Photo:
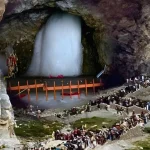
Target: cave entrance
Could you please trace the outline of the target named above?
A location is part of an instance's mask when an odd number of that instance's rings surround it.
[[[5,53],[5,49],[8,45],[12,45],[13,48],[18,57],[18,72],[17,77],[20,77],[24,75],[30,66],[33,54],[35,40],[38,33],[41,28],[45,25],[49,18],[50,17],[57,11],[55,7],[53,8],[48,7],[40,8],[42,7],[37,7],[30,10],[23,11],[22,13],[14,14],[11,16],[4,16],[3,20],[0,25],[0,30],[1,34],[0,43],[1,43],[0,48],[0,52],[4,51]],[[110,65],[114,63],[107,63],[106,61],[106,57],[108,57],[114,54],[113,48],[112,44],[108,44],[107,39],[102,36],[101,37],[101,33],[106,35],[105,29],[103,33],[103,27],[105,28],[105,26],[102,22],[94,20],[93,16],[81,16],[81,26],[82,32],[81,37],[82,37],[81,41],[83,48],[83,54],[82,71],[81,75],[93,75],[95,76],[98,72],[102,70],[105,65],[105,64]],[[4,54],[0,55],[0,69],[2,64],[2,66],[3,70],[7,71],[6,59],[5,61]],[[107,54],[104,53],[107,52]],[[10,28],[11,30],[8,29]]]
[[[81,35],[82,53],[83,56],[82,61],[82,71],[80,75],[77,76],[94,76],[102,69],[103,69],[100,63],[99,62],[99,57],[95,43],[93,39],[94,29],[86,25],[86,24],[81,17],[80,19],[81,21]],[[17,76],[19,77],[25,74],[29,67],[32,61],[32,58],[34,54],[33,50],[34,50],[35,45],[34,45],[36,41],[34,41],[34,43],[29,42],[27,39],[22,42],[24,43],[20,42],[21,43],[16,42],[13,47],[18,57],[18,72]],[[36,67],[34,66],[34,68],[38,68]],[[59,45],[59,40],[58,43]],[[34,75],[37,76],[39,75]],[[61,34],[60,36],[62,36]],[[64,38],[63,36],[62,38]],[[38,46],[40,46],[39,44]],[[35,38],[36,40],[36,37]]]
[[[90,75],[94,76],[98,73],[103,69],[104,69],[104,66],[100,64],[98,50],[97,52],[97,47],[96,47],[94,39],[93,40],[95,29],[88,26],[86,24],[84,20],[82,20],[82,37],[83,53],[83,63],[82,70],[84,75]]]

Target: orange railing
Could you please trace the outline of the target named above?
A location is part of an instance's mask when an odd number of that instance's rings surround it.
[[[70,96],[71,99],[72,97],[72,89],[77,89],[78,91],[78,97],[80,100],[80,90],[81,88],[85,88],[85,93],[86,97],[88,93],[88,88],[93,88],[94,95],[95,93],[95,87],[98,87],[103,86],[103,83],[95,83],[94,78],[92,82],[93,83],[88,84],[86,79],[85,78],[85,83],[80,84],[79,80],[78,80],[76,85],[72,85],[72,83],[70,80],[69,85],[63,85],[63,81],[61,86],[56,86],[56,84],[54,80],[53,82],[53,86],[48,87],[47,82],[39,84],[38,85],[36,80],[35,79],[35,84],[31,84],[31,86],[28,82],[28,80],[26,81],[26,85],[20,85],[20,83],[18,80],[18,85],[16,86],[11,86],[10,81],[9,83],[9,87],[7,89],[9,92],[14,91],[18,91],[18,95],[20,96],[21,90],[25,90],[26,88],[28,95],[28,99],[30,102],[30,89],[35,89],[36,95],[36,100],[38,100],[38,88],[42,88],[45,92],[46,98],[47,101],[48,99],[48,91],[53,91],[54,93],[54,98],[56,101],[56,91],[61,90],[63,94],[64,92],[64,90],[69,90]],[[63,100],[64,96],[62,93],[62,98]]]

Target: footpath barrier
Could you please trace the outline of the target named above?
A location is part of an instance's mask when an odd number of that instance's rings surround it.
[[[72,95],[74,95],[74,93],[76,93],[76,95],[78,95],[79,100],[80,98],[80,89],[85,89],[85,94],[87,97],[88,93],[88,88],[93,88],[93,92],[95,95],[95,89],[96,87],[100,87],[103,86],[103,83],[99,82],[100,83],[96,83],[94,80],[94,78],[91,83],[87,83],[87,81],[85,78],[85,82],[81,84],[79,81],[80,80],[77,80],[77,84],[72,84],[72,80],[71,82],[70,80],[68,85],[64,85],[62,81],[61,86],[57,86],[55,81],[53,81],[53,86],[48,86],[47,82],[45,82],[38,84],[36,80],[35,79],[34,84],[29,84],[28,80],[26,81],[26,85],[20,85],[20,83],[18,80],[18,85],[16,86],[11,86],[11,84],[9,81],[7,90],[11,93],[11,91],[18,91],[18,96],[21,97],[23,96],[21,94],[22,92],[27,90],[28,100],[29,102],[30,100],[30,89],[35,89],[36,96],[36,100],[38,100],[38,89],[41,88],[45,92],[46,100],[48,100],[48,91],[53,91],[54,95],[54,100],[56,100],[56,91],[61,91],[62,100],[66,94],[65,90],[69,90],[68,94],[70,97],[70,99],[72,99]],[[77,89],[77,92],[76,92],[72,92],[73,89]]]

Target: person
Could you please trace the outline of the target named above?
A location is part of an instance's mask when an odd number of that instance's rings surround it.
[[[93,148],[93,150],[96,146],[96,140],[94,134],[95,133],[92,133],[91,140],[91,148]]]
[[[78,133],[78,129],[76,128],[75,127],[74,133],[74,137],[77,137]]]
[[[86,106],[86,112],[90,112],[90,104],[89,104],[87,105]]]
[[[138,82],[138,78],[136,76],[134,79],[134,83],[137,83]]]
[[[132,117],[135,117],[135,111],[133,109],[132,113]]]
[[[41,110],[38,110],[37,113],[37,118],[40,119],[41,115]]]
[[[59,140],[60,132],[61,131],[57,130],[54,135],[55,136],[55,140]]]
[[[108,105],[106,105],[105,108],[105,110],[109,111],[108,110]]]
[[[129,110],[127,105],[126,110],[127,115],[129,115]]]
[[[54,141],[55,137],[55,132],[53,130],[52,134],[52,138]]]
[[[141,79],[143,83],[145,81],[145,77],[142,75]]]
[[[146,110],[150,110],[149,109],[150,102],[147,102],[146,106]]]
[[[16,70],[17,72],[16,66],[17,68],[17,59],[16,55],[12,53],[11,55],[10,53],[10,55],[7,59],[8,73],[9,78],[10,77],[15,76]]]
[[[32,112],[33,110],[34,105],[33,107],[33,105],[29,105],[29,111]]]
[[[141,114],[141,118],[144,122],[145,125],[147,122],[147,116],[146,115],[142,110]]]
[[[118,115],[119,113],[119,107],[117,105],[116,108],[115,108],[117,112]]]
[[[14,78],[15,76],[15,75],[18,71],[17,61],[18,61],[17,55],[13,53],[12,55],[13,59],[13,64],[14,68],[13,73],[14,71]]]
[[[97,107],[100,111],[100,103],[99,104],[98,102]]]
[[[129,79],[126,79],[126,83],[129,84]]]

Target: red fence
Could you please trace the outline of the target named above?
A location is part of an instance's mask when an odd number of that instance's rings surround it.
[[[46,99],[47,101],[48,99],[48,91],[53,91],[54,93],[54,98],[56,101],[56,91],[58,91],[58,90],[62,92],[62,100],[64,97],[64,90],[69,90],[69,95],[71,99],[72,97],[72,89],[77,89],[78,97],[79,99],[80,97],[80,89],[83,88],[85,89],[85,93],[86,97],[88,93],[88,88],[93,88],[94,95],[95,93],[95,87],[98,87],[103,86],[103,83],[95,83],[94,78],[92,82],[93,83],[88,84],[86,79],[85,78],[85,82],[84,84],[80,84],[79,80],[78,79],[77,84],[73,84],[73,86],[71,81],[70,80],[69,85],[63,85],[63,81],[61,86],[56,86],[55,80],[54,82],[53,80],[53,86],[48,87],[47,82],[39,84],[38,85],[36,79],[34,84],[28,84],[28,80],[26,81],[26,85],[20,85],[20,83],[18,80],[18,85],[16,86],[11,86],[11,84],[9,81],[9,87],[6,89],[10,92],[13,91],[18,91],[18,95],[20,96],[20,94],[22,91],[23,90],[27,90],[28,99],[30,102],[30,89],[35,89],[36,95],[36,100],[38,100],[38,88],[43,88],[43,91],[45,91]]]

